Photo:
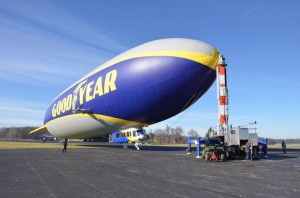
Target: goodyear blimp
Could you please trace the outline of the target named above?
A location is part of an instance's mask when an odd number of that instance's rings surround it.
[[[32,132],[45,128],[54,136],[64,138],[85,138],[102,136],[106,136],[111,133],[118,130],[125,130],[134,127],[140,129],[147,126],[167,119],[179,113],[187,108],[200,98],[209,88],[213,83],[216,77],[216,69],[219,54],[217,50],[210,45],[200,41],[188,39],[175,38],[152,41],[133,48],[119,55],[100,66],[79,80],[64,91],[51,103],[45,115],[44,121],[44,125]]]

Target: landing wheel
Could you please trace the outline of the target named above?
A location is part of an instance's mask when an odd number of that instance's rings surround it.
[[[205,160],[207,160],[208,162],[209,158],[209,153],[206,152],[205,155]]]
[[[225,154],[223,152],[220,156],[220,158],[223,162],[225,159]]]

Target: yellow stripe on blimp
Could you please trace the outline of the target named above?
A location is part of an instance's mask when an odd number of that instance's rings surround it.
[[[99,120],[109,121],[112,122],[124,125],[133,125],[139,127],[146,127],[150,125],[147,123],[142,123],[126,120],[118,118],[107,116],[99,114],[92,114],[86,113],[84,114],[74,114],[68,115],[51,120],[44,125],[46,125],[50,123],[51,122],[56,121],[62,119],[66,119],[76,117],[88,117],[95,118]]]
[[[146,127],[150,125],[147,123],[142,123],[126,120],[118,118],[116,118],[108,116],[97,114],[91,114],[96,117],[97,117],[97,119],[105,120],[120,124],[127,125],[134,125],[140,127]]]
[[[103,65],[103,66],[99,68],[101,70],[117,63],[127,60],[135,58],[143,57],[156,56],[169,56],[183,58],[191,60],[207,66],[215,70],[218,59],[219,53],[218,51],[214,49],[212,53],[212,55],[205,54],[197,52],[185,51],[171,50],[173,51],[164,51],[148,52],[137,54],[130,55],[112,62],[107,65]]]
[[[194,61],[207,66],[215,70],[217,65],[218,61],[219,52],[217,50],[213,49],[213,51],[211,55],[206,54],[197,52],[185,51],[172,50],[168,51],[162,51],[148,52],[130,55],[105,64],[92,72],[86,75],[86,76],[79,80],[80,81],[89,77],[98,72],[114,65],[123,61],[135,58],[145,57],[158,56],[167,56],[183,58]]]

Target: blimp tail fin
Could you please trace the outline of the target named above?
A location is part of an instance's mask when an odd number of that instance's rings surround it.
[[[31,134],[35,133],[44,129],[46,129],[46,126],[44,125],[34,130],[29,132],[29,134]]]

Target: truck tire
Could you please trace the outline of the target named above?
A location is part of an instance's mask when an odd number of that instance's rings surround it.
[[[220,156],[220,158],[223,162],[225,159],[225,154],[223,152]]]
[[[209,158],[209,153],[206,152],[205,155],[205,160],[207,160],[208,162]]]

